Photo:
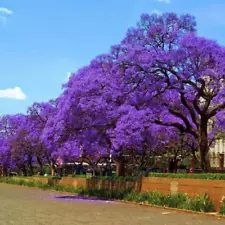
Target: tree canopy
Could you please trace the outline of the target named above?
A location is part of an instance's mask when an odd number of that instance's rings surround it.
[[[7,115],[0,118],[0,163],[4,166],[11,164],[18,167],[18,163],[30,166],[36,160],[41,166],[45,162],[54,162],[58,155],[66,160],[75,160],[81,157],[97,160],[102,157],[112,156],[116,160],[120,160],[124,154],[144,154],[149,151],[157,153],[164,152],[174,146],[181,146],[191,154],[199,150],[200,156],[201,168],[206,171],[209,169],[208,152],[218,136],[224,130],[225,98],[225,49],[216,42],[197,35],[195,18],[189,15],[183,15],[179,16],[173,13],[166,13],[162,15],[151,14],[153,15],[143,14],[135,27],[130,28],[121,43],[112,47],[109,53],[98,56],[90,62],[90,64],[74,73],[63,87],[62,93],[56,100],[45,103],[34,103],[28,110],[27,115]]]

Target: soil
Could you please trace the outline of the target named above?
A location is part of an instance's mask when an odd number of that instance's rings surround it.
[[[225,225],[225,220],[220,218],[196,215],[167,210],[156,208],[144,207],[125,204],[115,202],[103,201],[92,199],[78,197],[52,191],[46,191],[35,188],[30,188],[21,186],[4,184],[0,184],[0,225],[83,225],[87,224],[94,225],[123,225],[127,224],[132,225]]]

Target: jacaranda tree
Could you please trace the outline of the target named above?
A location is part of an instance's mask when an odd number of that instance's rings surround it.
[[[210,146],[215,138],[217,133],[213,132],[223,129],[221,125],[221,116],[223,115],[225,107],[224,98],[224,80],[225,76],[224,69],[225,56],[224,48],[220,46],[215,42],[197,36],[195,32],[195,23],[192,17],[188,15],[179,17],[171,13],[160,16],[154,15],[143,15],[136,28],[133,28],[128,31],[127,35],[120,45],[114,47],[113,52],[115,56],[115,61],[124,68],[124,77],[131,87],[131,96],[137,107],[150,108],[155,118],[151,122],[164,126],[177,128],[180,132],[189,134],[197,141],[201,160],[201,166],[204,171],[208,170],[209,164],[207,156]],[[209,122],[213,120],[213,129],[209,130]]]
[[[113,46],[108,54],[98,56],[90,64],[76,72],[63,87],[63,93],[53,102],[40,104],[36,103],[28,110],[28,114],[24,117],[26,122],[20,123],[20,129],[14,130],[12,125],[12,132],[5,138],[5,132],[0,138],[1,148],[0,157],[4,158],[13,154],[9,147],[12,136],[16,143],[24,143],[23,147],[15,144],[13,149],[24,153],[24,146],[29,146],[29,153],[42,165],[45,159],[52,165],[58,156],[69,162],[83,158],[88,158],[92,161],[96,161],[103,157],[108,159],[112,157],[123,171],[124,155],[143,156],[150,152],[161,154],[172,149],[185,154],[193,154],[199,150],[201,168],[206,172],[209,168],[208,152],[211,146],[224,131],[225,97],[225,49],[215,42],[197,35],[195,19],[189,15],[179,16],[173,13],[166,13],[162,15],[142,15],[136,27],[129,29],[125,37],[120,44]],[[13,118],[19,118],[15,114]]]

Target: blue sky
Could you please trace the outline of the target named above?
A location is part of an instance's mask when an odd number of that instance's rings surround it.
[[[92,58],[99,54],[108,52],[111,45],[119,43],[130,26],[135,25],[142,13],[162,12],[189,13],[195,16],[198,24],[198,34],[218,41],[221,45],[225,45],[225,0],[0,0],[0,85],[0,115],[10,113],[25,113],[28,106],[35,101],[46,101],[52,98],[56,98],[61,93],[61,86],[67,79],[68,72],[75,71],[82,66],[87,65]]]

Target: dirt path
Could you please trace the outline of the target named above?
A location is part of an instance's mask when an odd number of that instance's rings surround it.
[[[0,225],[82,225],[86,224],[95,225],[164,225],[225,225],[225,220],[221,219],[175,212],[171,211],[145,207],[140,207],[117,203],[89,200],[68,198],[64,195],[56,192],[44,191],[39,189],[2,184],[0,184]]]

